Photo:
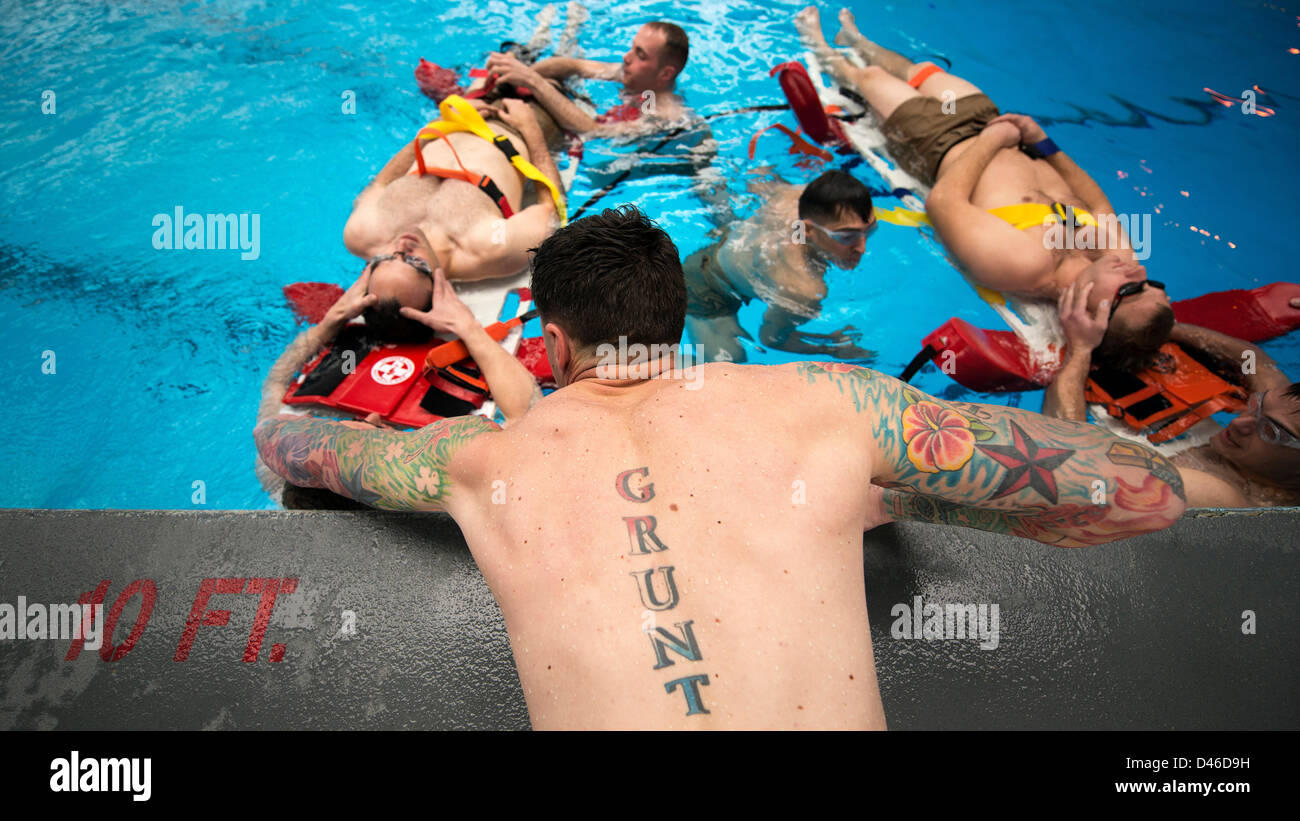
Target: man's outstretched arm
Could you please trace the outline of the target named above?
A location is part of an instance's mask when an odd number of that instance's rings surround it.
[[[799,370],[810,384],[829,384],[837,388],[844,410],[868,424],[873,483],[886,487],[885,506],[894,518],[943,523],[1007,533],[1061,546],[1079,546],[1103,543],[1168,527],[1181,515],[1187,503],[1181,475],[1167,459],[1148,447],[1113,436],[1093,425],[1056,420],[1015,408],[940,401],[890,377],[866,369],[836,364],[802,363]]]
[[[353,423],[281,415],[264,420],[253,431],[258,454],[269,468],[295,486],[327,489],[372,507],[389,510],[446,511],[455,489],[453,461],[458,451],[473,438],[501,429],[491,421],[475,416],[447,418],[413,431],[401,432]]]
[[[574,75],[589,79],[616,81],[622,79],[622,63],[610,63],[570,57],[549,57],[535,62],[532,67],[539,75],[548,79],[565,79]]]
[[[972,198],[978,182],[997,153],[1018,143],[1020,134],[1011,123],[992,123],[982,131],[944,173],[931,190],[926,202],[926,210],[943,244],[977,283],[992,289],[1025,294],[1037,293],[1047,288],[1055,263],[1051,253],[1040,239],[1017,229],[973,203]]]

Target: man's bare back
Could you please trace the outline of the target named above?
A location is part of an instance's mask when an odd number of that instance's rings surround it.
[[[686,299],[681,264],[670,238],[629,207],[577,221],[544,242],[534,257],[532,288],[558,389],[504,428],[480,417],[451,418],[405,433],[285,416],[265,418],[253,433],[261,459],[298,486],[324,487],[382,509],[447,511],[455,518],[504,615],[535,728],[881,728],[885,723],[874,670],[861,557],[861,532],[892,518],[974,527],[1066,546],[1096,544],[1164,527],[1183,512],[1182,479],[1161,455],[1085,424],[1057,421],[1018,409],[938,401],[890,377],[847,364],[806,362],[774,367],[711,364],[674,372],[671,354],[652,354],[629,373],[608,372],[612,345],[680,339]]]
[[[1093,426],[1059,422],[1014,409],[942,403],[885,376],[847,365],[802,363],[777,367],[707,364],[696,381],[670,378],[637,382],[580,381],[547,397],[505,431],[476,417],[447,420],[407,434],[357,431],[318,421],[278,417],[258,427],[259,450],[269,465],[298,485],[324,485],[380,508],[446,510],[455,518],[505,617],[533,725],[538,728],[884,728],[884,719],[873,662],[862,566],[861,533],[892,516],[996,530],[1068,546],[1101,542],[1169,525],[1182,511],[1179,476],[1156,453],[1123,444]],[[914,453],[901,403],[991,433],[984,448],[967,448],[966,461]],[[1098,479],[1112,493],[1101,507],[1092,500]],[[1027,459],[1035,468],[1004,467]]]
[[[534,728],[884,728],[866,611],[861,533],[870,524],[865,429],[833,438],[815,406],[785,401],[795,376],[793,369],[713,365],[704,370],[699,391],[682,379],[651,380],[625,387],[582,383],[540,402],[516,427],[471,442],[462,452],[464,503],[451,508],[490,587],[502,606]],[[492,483],[504,481],[505,505],[491,504]]]

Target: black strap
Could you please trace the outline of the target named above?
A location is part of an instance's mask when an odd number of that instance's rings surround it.
[[[932,346],[926,345],[908,364],[899,378],[902,382],[910,382],[910,380],[925,364],[933,359],[937,353]]]
[[[493,141],[497,148],[506,156],[508,160],[520,154],[509,139],[504,135],[497,135]]]

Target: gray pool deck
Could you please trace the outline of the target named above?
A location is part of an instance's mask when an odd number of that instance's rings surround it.
[[[453,522],[444,515],[346,511],[245,512],[0,510],[0,602],[69,602],[108,579],[105,611],[135,579],[153,581],[153,608],[129,653],[107,662],[91,649],[69,662],[67,641],[1,640],[0,649],[0,728],[524,729],[530,726],[500,613]],[[908,523],[886,526],[864,535],[864,569],[877,667],[888,721],[892,729],[1300,729],[1300,607],[1296,579],[1300,510],[1196,511],[1166,531],[1107,546],[1070,550],[974,531]],[[927,601],[999,604],[1001,636],[996,650],[981,650],[978,640],[927,641],[892,638],[893,606]],[[243,661],[261,597],[256,593],[213,596],[206,609],[229,609],[228,625],[198,624],[186,659],[175,660],[204,578],[253,578],[297,578],[297,591],[277,597],[255,662]],[[120,610],[115,638],[119,648],[134,628],[148,584]],[[1245,610],[1254,613],[1254,633],[1243,632]],[[283,660],[270,661],[276,645],[283,645]]]

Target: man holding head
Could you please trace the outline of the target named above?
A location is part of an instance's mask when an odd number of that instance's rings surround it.
[[[259,455],[271,469],[299,484],[323,486],[386,510],[445,510],[456,520],[503,614],[534,728],[885,728],[874,665],[862,568],[862,532],[892,517],[975,527],[1067,546],[1095,544],[1166,527],[1184,510],[1181,478],[1157,453],[1137,465],[1131,446],[1090,425],[1051,420],[1019,409],[939,401],[883,374],[841,363],[797,363],[774,367],[713,363],[688,382],[667,353],[628,375],[601,350],[677,345],[682,333],[688,295],[677,251],[667,235],[630,205],[577,221],[551,235],[535,252],[531,286],[558,389],[506,430],[480,417],[449,419],[406,433],[355,428],[318,420],[266,417],[253,432]],[[508,503],[492,504],[499,482],[506,482]],[[1106,488],[1105,503],[1093,503],[1098,482]]]
[[[977,86],[930,63],[915,63],[863,36],[847,8],[839,13],[841,28],[835,42],[852,48],[868,65],[856,66],[832,50],[822,34],[818,9],[809,6],[795,18],[796,29],[838,81],[862,94],[878,117],[891,155],[899,165],[931,189],[925,209],[945,247],[971,280],[984,287],[1026,299],[1056,300],[1071,286],[1086,297],[1090,310],[1104,299],[1118,308],[1095,355],[1114,367],[1132,372],[1148,364],[1168,337],[1175,318],[1162,283],[1148,279],[1104,191],[1029,116],[1003,113]]]
[[[640,28],[620,63],[608,63],[569,57],[550,57],[528,66],[512,54],[494,54],[488,59],[487,70],[497,76],[497,81],[529,89],[534,98],[564,130],[588,136],[614,136],[650,133],[682,122],[688,113],[676,89],[676,80],[688,61],[689,42],[685,31],[674,23],[653,20]],[[585,113],[555,85],[571,76],[622,83],[622,104],[594,117]]]
[[[1215,366],[1214,371],[1230,376],[1250,394],[1246,409],[1202,445],[1189,448],[1170,457],[1184,477],[1190,507],[1259,507],[1300,505],[1300,389],[1259,346],[1210,329],[1184,323],[1175,323],[1169,337],[1186,351]],[[1106,300],[1090,311],[1086,292],[1070,288],[1060,297],[1059,312],[1068,343],[1064,364],[1044,396],[1043,414],[1082,422],[1089,418],[1085,390],[1095,348],[1102,344],[1114,305]],[[1255,363],[1248,372],[1240,366],[1243,360]],[[1300,298],[1292,298],[1291,307],[1300,309]]]

